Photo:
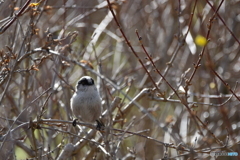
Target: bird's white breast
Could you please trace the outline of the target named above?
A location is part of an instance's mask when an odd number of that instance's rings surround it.
[[[71,108],[73,112],[74,115],[78,118],[84,120],[82,121],[92,122],[96,120],[100,117],[101,113],[101,100],[98,92],[95,86],[87,86],[86,88],[79,90],[76,91],[71,99]]]

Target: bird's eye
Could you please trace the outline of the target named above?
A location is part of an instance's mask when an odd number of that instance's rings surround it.
[[[87,79],[83,78],[85,79],[81,79],[78,83],[78,84],[87,85],[88,83]]]

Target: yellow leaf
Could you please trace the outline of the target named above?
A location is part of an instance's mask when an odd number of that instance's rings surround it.
[[[195,38],[195,43],[199,46],[205,46],[207,43],[207,39],[204,37],[200,35],[196,35],[198,36]]]
[[[217,85],[213,82],[212,81],[209,85],[211,89],[214,89],[216,86]]]
[[[29,6],[31,7],[35,7],[39,5],[41,3],[30,3]]]

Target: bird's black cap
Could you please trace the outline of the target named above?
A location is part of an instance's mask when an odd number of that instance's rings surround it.
[[[94,85],[94,81],[91,77],[87,76],[82,77],[78,82],[78,85],[88,85],[86,86]]]

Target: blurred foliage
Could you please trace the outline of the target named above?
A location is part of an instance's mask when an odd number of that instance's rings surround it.
[[[240,44],[240,2],[236,0],[221,1],[201,0],[184,0],[180,1],[168,0],[140,0],[136,1],[124,0],[112,0],[110,6],[106,1],[72,0],[52,1],[48,0],[34,1],[20,0],[16,1],[0,1],[0,132],[0,154],[3,159],[63,159],[65,152],[68,152],[67,159],[196,159],[210,159],[213,152],[240,152],[239,141],[240,129],[239,88],[238,81],[240,77],[240,60],[239,56]],[[73,119],[70,107],[70,99],[73,93],[75,84],[82,75],[88,75],[94,78],[102,98],[103,109],[110,111],[102,118],[107,128],[101,132],[87,126],[73,127],[71,123]],[[114,97],[121,97],[121,102],[114,101]],[[240,157],[227,157],[232,160]],[[114,18],[110,8],[114,13]]]

